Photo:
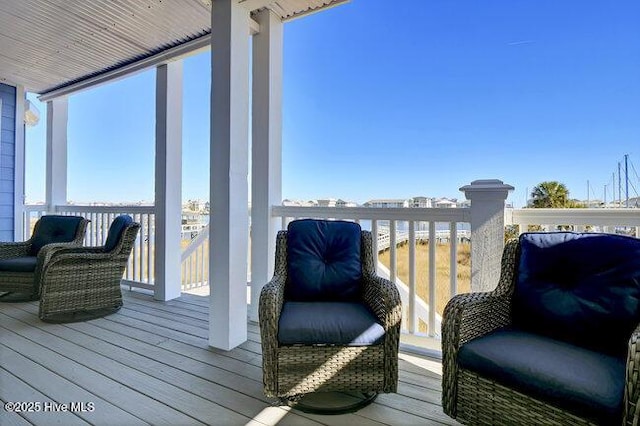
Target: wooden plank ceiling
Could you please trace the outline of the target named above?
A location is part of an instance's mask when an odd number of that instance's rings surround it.
[[[45,93],[136,62],[175,47],[211,35],[211,0],[2,0],[0,4],[0,82],[16,85],[24,85],[30,92]],[[286,20],[341,3],[345,0],[240,0],[249,10],[258,10],[268,6]]]

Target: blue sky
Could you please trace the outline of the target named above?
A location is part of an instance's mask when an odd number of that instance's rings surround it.
[[[628,0],[613,2],[555,1],[410,1],[354,0],[348,4],[285,24],[284,60],[283,197],[305,199],[334,197],[361,202],[374,198],[406,198],[418,195],[464,198],[457,188],[476,179],[497,178],[517,187],[509,199],[518,206],[524,203],[527,189],[547,179],[566,183],[573,198],[587,199],[587,181],[591,182],[591,198],[602,198],[606,183],[610,200],[612,175],[625,153],[640,166],[640,2]],[[76,201],[153,201],[154,71],[149,71],[118,82],[70,97],[69,140],[69,199]],[[183,198],[208,198],[209,78],[209,53],[185,59],[183,167]],[[27,197],[30,202],[44,199],[44,120],[27,133]],[[634,186],[640,191],[640,181],[632,174]]]

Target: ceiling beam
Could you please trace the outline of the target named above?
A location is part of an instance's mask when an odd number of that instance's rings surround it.
[[[260,26],[258,22],[251,17],[249,17],[249,31],[250,35],[255,35],[259,33],[260,31]]]

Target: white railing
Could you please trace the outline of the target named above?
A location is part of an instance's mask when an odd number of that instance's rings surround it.
[[[379,226],[378,231],[378,250],[380,251],[388,249],[391,245],[390,238],[391,233],[387,227]],[[450,230],[436,230],[435,235],[436,241],[439,243],[449,243],[451,239],[451,234]],[[396,231],[396,245],[405,243],[409,241],[409,231]],[[459,230],[457,232],[457,242],[470,242],[470,238],[471,234],[470,230]],[[421,241],[428,242],[430,235],[429,231],[421,230],[415,230],[415,241]]]
[[[436,309],[430,307],[438,298],[436,278],[436,244],[430,244],[428,248],[428,265],[416,265],[416,243],[420,240],[437,241],[439,237],[450,240],[449,263],[449,282],[445,290],[447,299],[458,293],[457,269],[457,249],[461,234],[468,238],[468,231],[459,230],[459,224],[468,224],[470,220],[470,209],[432,208],[415,208],[305,207],[273,206],[272,211],[273,216],[281,218],[281,225],[284,230],[291,220],[303,218],[340,219],[356,221],[377,236],[374,240],[374,252],[378,254],[388,248],[390,257],[390,264],[388,269],[378,261],[378,274],[387,277],[396,284],[400,292],[403,305],[403,331],[412,334],[422,334],[420,330],[425,330],[429,336],[437,336],[440,332],[440,316]],[[408,243],[408,283],[404,283],[398,276],[397,265],[397,247],[402,242]],[[420,297],[417,286],[417,270],[428,271],[426,297]],[[447,230],[437,230],[437,224],[446,224]]]
[[[633,208],[627,209],[623,208],[607,209],[602,208],[576,209],[544,209],[531,208],[527,209],[505,209],[505,225],[518,225],[519,233],[526,232],[530,225],[536,225],[545,231],[554,231],[560,228],[581,231],[617,233],[623,233],[640,237],[640,209]]]
[[[197,236],[191,240],[188,246],[183,250],[181,260],[181,283],[182,291],[209,285],[209,241],[210,225],[208,224],[198,232]]]
[[[84,244],[90,246],[103,245],[106,239],[111,222],[119,215],[128,214],[137,222],[141,224],[141,228],[137,238],[124,275],[123,283],[132,287],[139,287],[153,290],[154,278],[154,254],[155,232],[155,206],[94,206],[72,205],[55,206],[54,213],[64,215],[76,215],[84,217],[90,221],[87,228]],[[24,207],[23,222],[23,239],[28,239],[38,218],[47,212],[44,205],[28,205]]]

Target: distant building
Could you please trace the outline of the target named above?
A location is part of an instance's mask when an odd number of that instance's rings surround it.
[[[319,207],[336,207],[336,204],[337,200],[333,198],[328,198],[330,199],[320,199],[316,200],[316,205]]]
[[[472,201],[464,199],[466,200],[461,200],[457,201],[457,208],[470,208],[471,206],[471,202]]]
[[[310,207],[317,206],[317,204],[315,201],[311,200],[306,201],[302,200],[294,200],[286,199],[282,201],[282,205],[285,206],[298,207],[302,206],[303,207]]]
[[[627,202],[626,204],[626,199],[622,199],[621,201],[615,200],[607,204],[607,207],[614,208],[626,208]],[[628,204],[629,208],[640,208],[640,197],[635,197],[633,198],[629,198],[629,202]]]
[[[358,204],[352,201],[348,201],[340,199],[337,199],[335,205],[337,207],[357,207],[358,205]]]
[[[457,201],[446,198],[439,198],[434,201],[434,207],[439,208],[456,208],[457,206]]]
[[[431,208],[432,206],[432,199],[428,197],[422,196],[416,196],[409,200],[409,206],[413,208]]]
[[[401,199],[376,199],[367,201],[363,205],[364,207],[385,208],[396,208],[409,207],[409,200]]]
[[[195,199],[197,200],[189,200],[185,203],[184,203],[182,207],[183,211],[200,212],[208,211],[209,209],[209,203],[199,199]]]

